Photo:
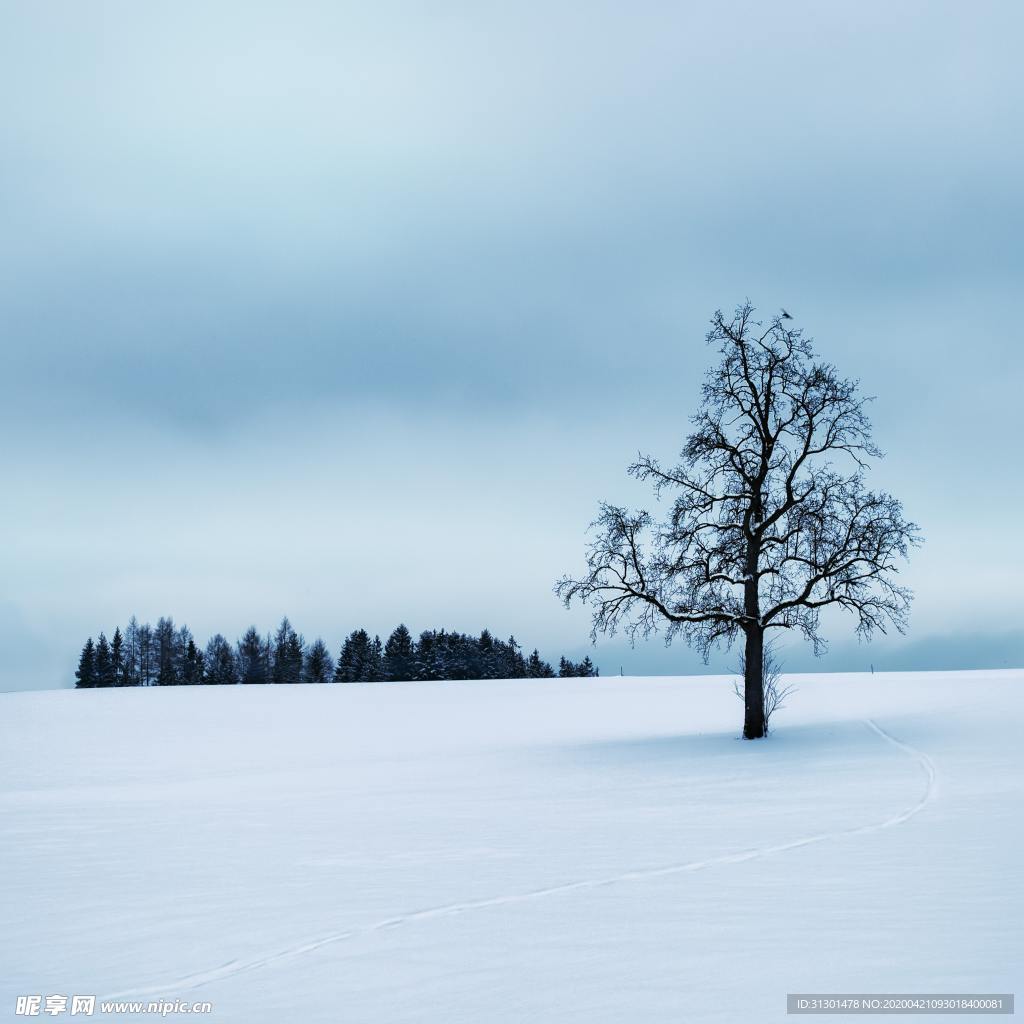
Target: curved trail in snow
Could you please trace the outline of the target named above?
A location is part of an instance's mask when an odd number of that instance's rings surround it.
[[[449,904],[398,915],[372,924],[334,933],[248,961],[230,961],[218,967],[150,987],[132,989],[101,997],[99,1001],[122,1000],[190,991],[212,983],[292,959],[340,942],[409,924],[471,911],[525,903],[565,893],[599,888],[615,884],[699,871],[717,865],[739,863],[840,838],[880,831],[903,823],[918,814],[935,799],[937,774],[934,764],[927,754],[895,738],[871,719],[865,719],[865,725],[886,742],[905,753],[919,764],[927,780],[925,792],[914,805],[880,822],[807,836],[791,841],[690,862],[624,872],[612,876],[568,882],[519,893]]]

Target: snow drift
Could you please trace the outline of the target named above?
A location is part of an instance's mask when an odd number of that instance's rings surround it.
[[[727,680],[715,677],[72,691],[0,694],[0,815],[4,925],[0,941],[0,1017],[13,1016],[17,994],[210,1000],[212,1021],[250,1022],[767,1021],[784,1019],[787,991],[1011,992],[1021,978],[1022,877],[1019,847],[1024,755],[1015,734],[1024,704],[1024,671],[790,677],[798,688],[769,740],[739,741],[742,709]]]

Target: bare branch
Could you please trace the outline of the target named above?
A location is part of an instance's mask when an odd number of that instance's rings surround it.
[[[628,471],[637,479],[650,482],[657,497],[672,496],[668,514],[658,523],[645,511],[631,512],[606,504],[593,525],[585,576],[560,580],[556,590],[567,605],[578,598],[593,607],[593,637],[623,629],[632,640],[663,629],[667,643],[680,633],[706,657],[714,644],[731,644],[740,633],[759,638],[768,629],[797,629],[819,653],[825,646],[819,628],[821,609],[832,605],[852,614],[860,636],[906,628],[912,593],[897,583],[899,566],[920,541],[919,527],[906,519],[895,497],[867,489],[864,476],[871,461],[882,454],[874,443],[859,383],[841,378],[832,365],[816,359],[811,342],[782,315],[760,324],[748,301],[730,317],[716,311],[706,340],[718,348],[720,360],[707,374],[702,389],[703,402],[675,465],[665,466],[653,456],[640,455]]]

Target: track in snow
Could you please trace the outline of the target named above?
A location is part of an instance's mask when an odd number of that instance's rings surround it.
[[[524,903],[560,894],[702,870],[717,865],[739,863],[835,839],[883,830],[903,823],[919,813],[934,800],[937,792],[935,765],[927,754],[895,738],[869,718],[864,724],[882,739],[917,761],[925,775],[927,782],[924,794],[913,806],[880,822],[803,837],[792,841],[680,864],[630,871],[597,879],[578,880],[520,893],[434,907],[395,916],[370,925],[334,933],[249,961],[230,961],[218,967],[150,987],[133,989],[101,997],[101,1000],[120,1000],[190,991],[211,983],[299,957],[336,943],[413,923],[478,910]]]

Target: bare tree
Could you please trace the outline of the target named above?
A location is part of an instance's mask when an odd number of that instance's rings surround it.
[[[592,638],[622,628],[633,642],[663,627],[667,644],[680,633],[707,658],[715,645],[731,646],[741,632],[744,637],[745,738],[764,736],[763,663],[766,630],[798,630],[819,654],[825,647],[819,628],[821,609],[833,605],[854,615],[858,634],[866,638],[890,625],[904,632],[912,594],[896,583],[897,565],[919,541],[918,527],[904,519],[901,504],[889,494],[867,490],[864,479],[869,459],[882,456],[874,443],[857,382],[841,379],[832,366],[816,360],[811,341],[787,325],[792,317],[777,315],[766,324],[756,320],[749,301],[728,318],[716,312],[706,341],[718,347],[721,360],[705,377],[702,405],[675,467],[667,468],[645,455],[628,469],[635,478],[651,482],[656,495],[674,494],[667,519],[657,523],[648,512],[601,504],[587,552],[588,572],[579,579],[562,577],[555,589],[568,607],[576,598],[593,605]]]

